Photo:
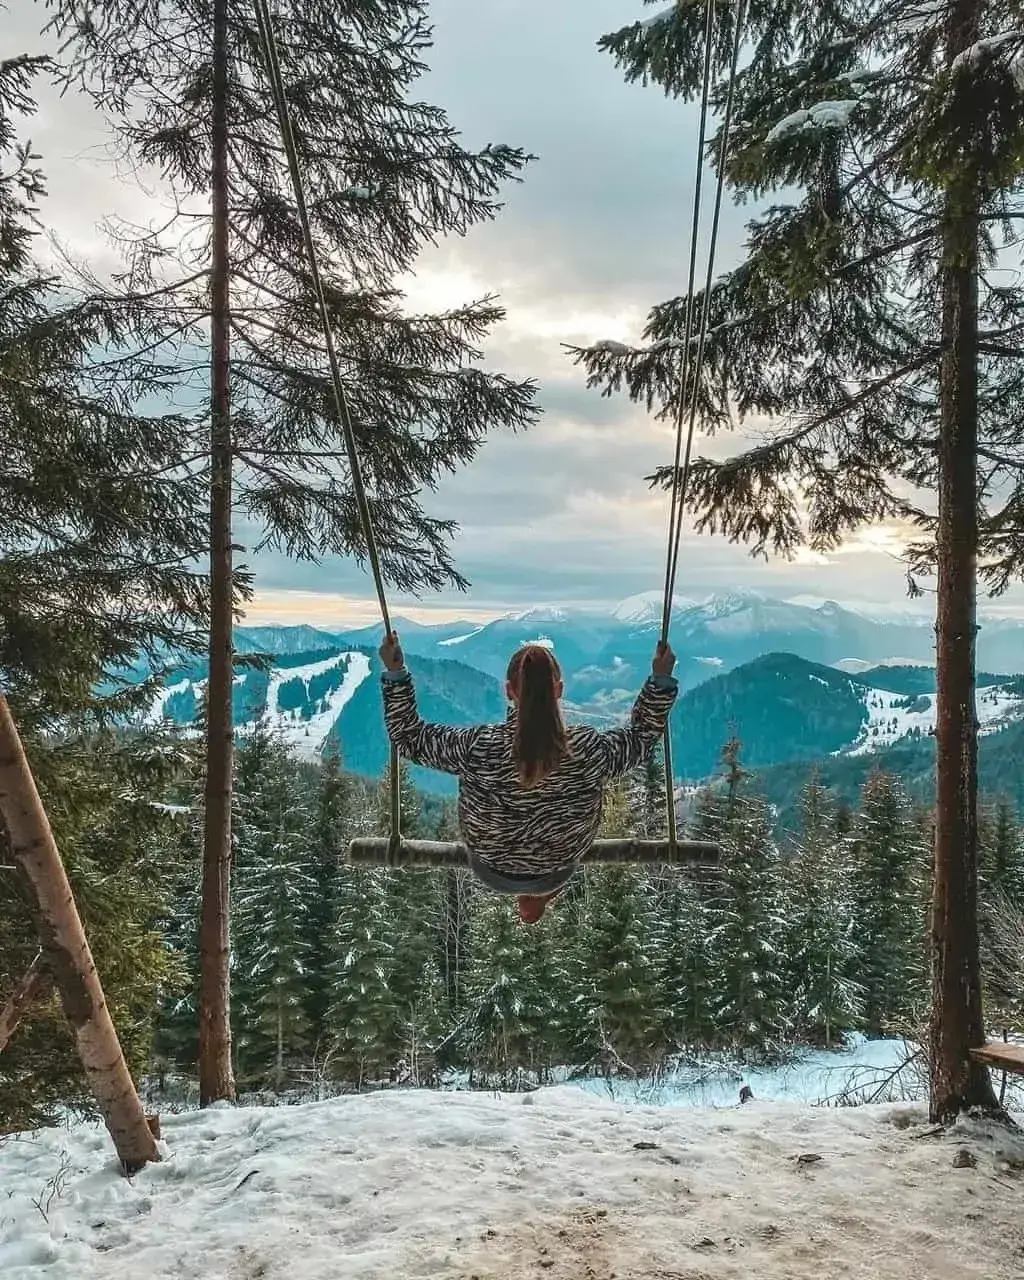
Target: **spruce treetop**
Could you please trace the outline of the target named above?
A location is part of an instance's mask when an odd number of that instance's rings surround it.
[[[984,4],[974,28],[958,9],[897,0],[795,6],[778,0],[755,0],[746,7],[745,42],[724,169],[727,192],[737,202],[757,201],[761,208],[748,224],[747,260],[712,284],[705,365],[697,394],[699,428],[708,435],[741,426],[761,438],[729,459],[696,458],[688,495],[699,529],[749,543],[755,553],[792,552],[803,543],[829,551],[859,524],[891,517],[915,526],[920,535],[911,562],[922,571],[931,565],[937,471],[937,426],[943,234],[949,218],[970,215],[981,245],[978,481],[983,575],[997,592],[1024,566],[1024,420],[1022,416],[1024,307],[1016,281],[1020,220],[1024,215],[1024,37],[1006,5]],[[603,343],[575,353],[593,387],[627,394],[669,418],[678,400],[686,299],[676,297],[653,307],[638,350]],[[705,7],[693,0],[607,36],[600,43],[630,80],[653,81],[672,97],[700,98]],[[722,111],[736,11],[736,0],[717,7],[711,107]],[[716,165],[722,138],[714,137],[708,149]],[[651,479],[668,485],[670,468]]]
[[[491,295],[438,314],[412,314],[400,289],[423,248],[496,216],[502,187],[518,178],[530,158],[521,149],[500,143],[467,148],[442,110],[414,96],[432,37],[423,0],[352,0],[342,4],[296,1],[275,6],[275,35],[330,318],[388,580],[405,590],[465,584],[447,550],[454,523],[426,515],[419,494],[473,458],[488,430],[527,428],[536,418],[535,385],[484,368],[482,341],[505,314]],[[254,549],[269,546],[300,558],[365,554],[297,212],[251,4],[225,0],[228,34],[228,206],[230,247],[232,444],[236,508],[254,530]],[[58,0],[51,26],[68,44],[68,78],[84,86],[106,111],[127,158],[160,173],[176,212],[162,232],[119,230],[130,265],[119,286],[125,301],[156,290],[165,334],[158,355],[205,413],[209,300],[212,44],[213,0],[97,0],[82,20],[80,6]]]

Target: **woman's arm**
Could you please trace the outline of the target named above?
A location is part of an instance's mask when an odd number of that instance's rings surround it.
[[[457,728],[424,722],[419,716],[411,673],[403,669],[385,671],[382,680],[385,722],[390,740],[401,756],[417,764],[447,773],[458,775],[464,771],[469,751],[479,732],[479,727]]]
[[[671,675],[651,675],[644,684],[634,704],[628,727],[606,731],[599,735],[605,755],[605,771],[608,779],[622,776],[647,763],[655,745],[664,733],[670,712],[678,694],[678,681]]]

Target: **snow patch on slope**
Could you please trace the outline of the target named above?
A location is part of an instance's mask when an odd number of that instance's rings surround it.
[[[877,689],[869,689],[864,696],[869,717],[857,741],[847,754],[861,755],[889,746],[911,734],[925,736],[933,734],[935,725],[935,697],[929,694],[908,695]],[[976,700],[980,734],[994,733],[1011,721],[1019,718],[1024,710],[1024,700],[1004,686],[992,686],[978,690]]]
[[[481,633],[485,629],[484,626],[480,626],[467,633],[442,640],[438,642],[438,647],[445,647],[459,645]]]
[[[186,678],[171,685],[165,686],[158,691],[151,707],[146,717],[147,722],[158,725],[164,717],[165,708],[168,702],[173,696],[186,692],[190,685],[190,680]]]
[[[274,669],[268,687],[266,709],[263,719],[264,726],[280,735],[289,748],[300,758],[311,760],[319,759],[330,732],[345,706],[370,673],[370,660],[366,654],[354,651],[297,667]],[[279,706],[279,694],[282,684],[300,678],[307,687],[314,677],[325,674],[346,661],[347,665],[342,683],[327,695],[325,709],[304,720],[295,711],[282,711]]]

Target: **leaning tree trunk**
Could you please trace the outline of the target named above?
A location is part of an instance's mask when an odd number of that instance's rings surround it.
[[[230,896],[233,745],[232,694],[233,681],[232,460],[229,384],[230,375],[227,132],[228,62],[227,0],[215,0],[213,15],[212,152],[211,375],[211,474],[210,541],[211,606],[208,686],[204,845],[200,942],[199,1077],[201,1105],[234,1098],[235,1090],[231,1058],[230,1001]]]
[[[130,1174],[160,1156],[118,1040],[72,891],[6,699],[0,694],[0,812],[14,861],[26,878],[38,903],[38,923],[45,964],[60,994],[65,1014],[74,1031],[85,1075],[125,1171]]]
[[[980,224],[976,183],[967,173],[953,181],[946,195],[942,274],[942,342],[938,468],[937,596],[936,803],[932,912],[931,1119],[945,1123],[970,1106],[998,1107],[987,1069],[972,1060],[968,1051],[984,1042],[977,907],[978,820],[977,809],[977,725],[975,699],[976,565],[978,545],[977,453],[978,439],[978,248]],[[977,0],[959,0],[949,16],[948,52],[950,59],[978,39]]]
[[[51,991],[53,984],[51,975],[45,967],[41,951],[15,986],[0,1012],[0,1054],[5,1049],[28,1009]]]

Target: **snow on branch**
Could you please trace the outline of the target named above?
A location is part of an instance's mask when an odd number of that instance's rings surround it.
[[[776,123],[765,137],[765,142],[773,142],[794,131],[810,128],[833,128],[842,129],[847,127],[852,113],[858,104],[857,99],[839,99],[819,102],[811,107],[793,112]]]
[[[591,349],[594,353],[599,352],[619,357],[624,357],[635,354],[636,349],[617,341],[609,339],[604,339],[595,343]]]
[[[982,38],[956,55],[951,64],[951,71],[956,72],[965,67],[977,68],[985,58],[994,55],[1005,45],[1013,43],[1024,43],[1024,31],[1017,29],[1005,31],[989,37]]]
[[[665,23],[672,19],[675,15],[677,11],[677,7],[673,5],[668,8],[661,11],[655,15],[639,23],[640,27],[644,29],[650,29]]]
[[[1013,29],[980,39],[956,55],[951,64],[951,71],[954,75],[965,72],[974,73],[983,67],[986,62],[995,62],[1004,51],[1013,50],[1006,62],[1006,66],[1018,90],[1024,94],[1024,30]]]

